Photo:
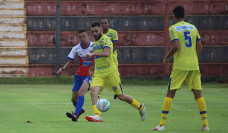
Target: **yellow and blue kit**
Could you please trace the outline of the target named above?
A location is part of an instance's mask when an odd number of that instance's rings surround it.
[[[198,58],[196,50],[196,42],[201,40],[200,36],[196,27],[193,25],[183,21],[182,21],[170,26],[169,30],[170,40],[171,42],[175,41],[179,41],[179,49],[175,52],[174,57],[173,69],[171,73],[170,79],[168,87],[168,90],[179,89],[181,89],[180,88],[184,81],[186,81],[189,89],[194,89],[201,90],[201,75],[199,69]]]
[[[94,57],[95,63],[95,67],[94,74],[92,78],[91,87],[95,86],[99,86],[103,88],[105,84],[107,86],[109,90],[116,94],[122,94],[123,92],[121,83],[118,70],[115,63],[114,64],[113,50],[113,44],[111,40],[108,36],[104,35],[100,38],[100,39],[94,42],[92,46],[93,47],[93,51],[94,53],[103,52],[104,50],[104,48],[110,48],[110,53],[108,57],[102,57],[96,56]]]
[[[106,35],[110,38],[113,43],[116,42],[118,42],[118,34],[116,30],[112,29],[109,28],[108,32],[104,34]],[[118,69],[118,63],[117,52],[117,48],[114,52],[113,57],[114,55],[114,62],[116,65]]]

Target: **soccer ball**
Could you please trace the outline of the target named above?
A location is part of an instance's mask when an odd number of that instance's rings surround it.
[[[106,99],[101,99],[97,101],[97,106],[98,110],[102,112],[106,112],[110,107],[110,102]]]

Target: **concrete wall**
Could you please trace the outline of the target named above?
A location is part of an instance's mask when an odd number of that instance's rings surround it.
[[[119,1],[115,0],[111,1],[96,1],[92,0],[88,1],[80,1],[73,0],[69,1],[61,1],[61,52],[60,54],[62,66],[66,62],[68,54],[72,47],[78,43],[76,31],[80,28],[86,28],[89,30],[92,22],[98,21],[102,18],[106,18],[109,20],[111,28],[117,30],[119,35],[118,51],[119,69],[121,76],[130,77],[130,76],[145,77],[170,75],[171,65],[165,66],[161,63],[164,56],[168,51],[169,44],[167,40],[168,36],[166,28],[174,23],[172,16],[172,9],[177,5],[181,5],[185,7],[187,17],[186,21],[195,25],[198,29],[202,38],[203,52],[200,58],[200,63],[201,71],[203,76],[213,76],[228,75],[228,7],[227,9],[228,3],[226,0],[215,1],[209,0],[201,0],[187,1],[173,0],[169,2],[162,0]],[[47,0],[34,0],[32,1],[25,1],[27,28],[27,32],[29,59],[29,76],[55,76],[55,55],[55,36],[56,24],[55,17],[56,13],[55,0],[45,1]],[[76,72],[78,65],[78,60],[75,64],[63,75],[72,75]],[[93,40],[90,32],[90,39]]]

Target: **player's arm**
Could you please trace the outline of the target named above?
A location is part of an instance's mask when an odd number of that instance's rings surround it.
[[[74,63],[74,59],[77,54],[77,50],[76,49],[78,48],[74,47],[73,47],[69,55],[68,56],[69,61],[63,66],[65,67],[60,68],[57,72],[57,74],[59,74],[66,69],[71,65]]]
[[[95,66],[92,66],[88,71],[90,77],[92,77],[94,73]]]
[[[196,50],[198,58],[199,58],[202,51],[202,49],[201,38],[197,29],[198,28],[194,28],[196,29],[197,36],[196,37]]]
[[[199,58],[202,51],[202,46],[201,41],[197,41],[196,46],[196,50],[198,58]]]
[[[113,50],[114,52],[117,48],[117,41],[113,41]]]
[[[74,60],[70,60],[63,66],[65,67],[61,67],[57,72],[57,74],[60,74],[61,73],[71,65],[73,64]]]
[[[179,48],[179,41],[177,40],[173,41],[171,44],[171,48],[167,55],[165,56],[163,62],[164,64],[169,62],[169,58],[175,54],[175,53]]]
[[[105,47],[103,52],[93,53],[95,52],[89,53],[87,53],[85,57],[88,58],[92,58],[94,56],[104,57],[108,57],[110,53],[110,48],[109,47]]]
[[[118,34],[115,30],[114,34],[113,43],[113,50],[114,52],[117,48],[118,36]]]

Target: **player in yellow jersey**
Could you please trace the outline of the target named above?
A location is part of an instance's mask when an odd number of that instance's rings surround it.
[[[114,62],[115,63],[117,68],[118,68],[118,64],[117,53],[117,49],[118,35],[117,31],[113,29],[109,28],[108,20],[106,19],[102,19],[101,22],[102,27],[103,31],[103,34],[108,36],[111,40],[113,44]]]
[[[163,63],[168,63],[170,57],[174,54],[174,60],[173,67],[170,78],[168,86],[168,90],[166,95],[162,109],[161,119],[160,124],[152,130],[165,130],[166,119],[171,107],[172,101],[174,97],[176,92],[181,86],[184,81],[186,81],[188,87],[193,93],[197,103],[202,120],[202,130],[209,130],[207,119],[206,105],[204,100],[202,96],[201,79],[201,75],[199,70],[198,59],[200,55],[202,50],[201,39],[197,29],[195,26],[184,21],[185,15],[183,6],[178,6],[174,8],[173,12],[176,23],[169,28],[170,40],[172,45],[171,49],[168,54],[164,57]]]
[[[103,120],[101,113],[97,108],[96,104],[98,100],[98,95],[99,93],[105,85],[107,86],[109,90],[117,95],[119,99],[128,103],[137,109],[138,109],[141,116],[142,121],[146,119],[146,108],[144,104],[141,104],[132,97],[123,93],[123,91],[120,79],[118,70],[113,60],[113,45],[111,39],[107,36],[102,34],[102,28],[100,22],[96,22],[91,25],[91,29],[92,33],[94,36],[95,40],[93,44],[93,52],[86,55],[86,58],[90,58],[94,56],[95,63],[95,67],[94,74],[92,78],[91,89],[91,96],[94,114],[96,115],[92,116],[86,116],[85,118],[90,122],[102,122]]]
[[[103,34],[108,36],[111,40],[113,44],[113,49],[114,63],[115,63],[117,68],[118,68],[118,64],[117,51],[117,50],[118,34],[116,30],[109,28],[108,20],[106,19],[102,19],[101,21],[101,25],[103,30]],[[118,99],[117,95],[114,95],[114,99]]]

